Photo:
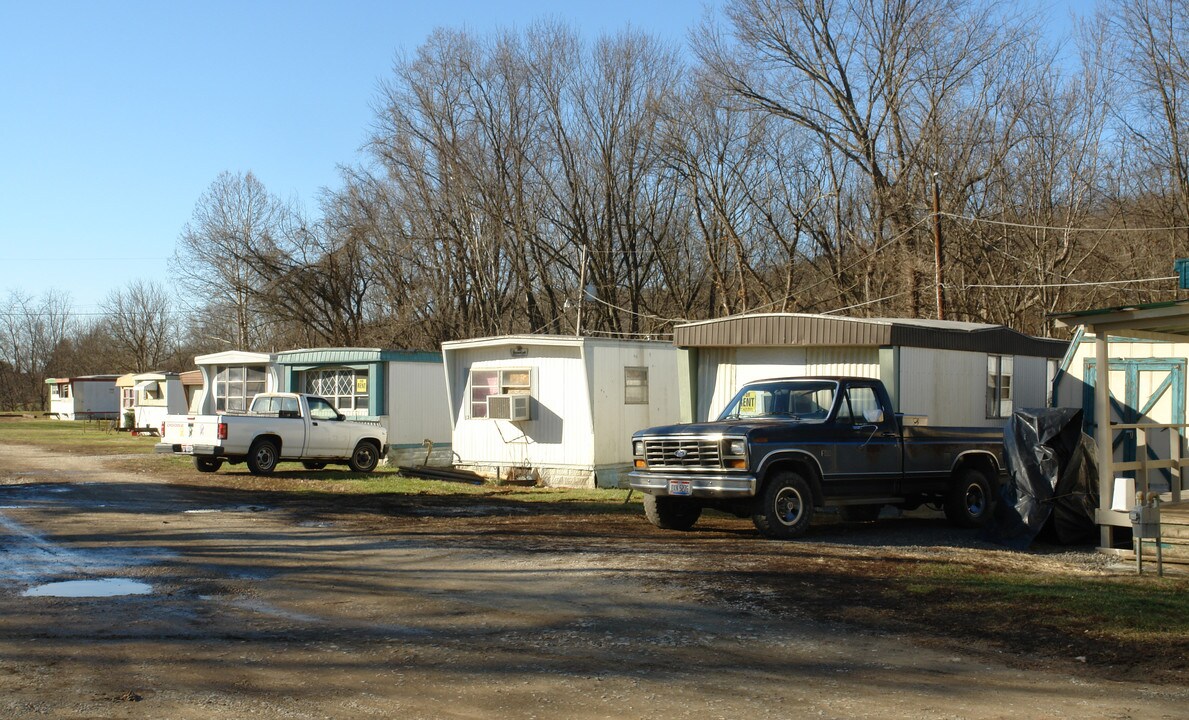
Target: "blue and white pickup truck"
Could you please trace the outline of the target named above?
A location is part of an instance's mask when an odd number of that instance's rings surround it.
[[[331,463],[346,463],[354,472],[372,472],[387,452],[387,430],[380,425],[349,421],[321,396],[296,393],[263,393],[255,397],[247,414],[171,415],[166,417],[161,428],[162,440],[155,447],[155,452],[193,455],[195,467],[201,472],[215,472],[226,462],[232,464],[246,462],[251,474],[264,475],[271,473],[280,461],[301,461],[307,469],[320,469]]]
[[[765,537],[792,538],[805,534],[817,508],[837,507],[844,520],[875,520],[884,504],[911,510],[927,503],[942,506],[949,521],[963,527],[979,527],[989,520],[999,478],[1004,469],[1002,428],[910,426],[893,412],[887,391],[879,380],[852,377],[778,378],[744,385],[716,421],[651,428],[633,434],[634,469],[629,476],[630,487],[645,493],[645,514],[654,525],[667,529],[690,529],[707,507],[750,518]]]

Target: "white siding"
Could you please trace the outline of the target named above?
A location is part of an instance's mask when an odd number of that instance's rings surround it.
[[[899,351],[899,411],[905,414],[928,416],[930,425],[947,426],[974,426],[991,427],[1004,425],[1005,420],[986,418],[987,354],[981,353],[903,347]]]
[[[1063,407],[1083,407],[1086,361],[1095,358],[1095,342],[1092,335],[1087,334],[1079,345],[1073,352],[1071,360],[1063,373],[1056,392],[1056,405]],[[1120,359],[1168,359],[1183,360],[1189,357],[1189,343],[1112,341],[1108,345],[1108,356],[1111,360]],[[1161,402],[1144,421],[1159,423],[1171,423],[1169,406]],[[1125,374],[1119,371],[1113,371],[1110,378],[1111,392],[1122,399],[1125,386]],[[1143,399],[1149,397],[1153,389],[1151,379],[1142,376],[1139,391]]]
[[[386,363],[385,391],[387,404],[383,411],[388,432],[388,443],[396,448],[422,445],[424,440],[429,439],[437,445],[448,445],[451,441],[451,421],[446,392],[446,383],[441,364],[436,362],[403,362],[395,361]]]
[[[506,467],[517,466],[578,466],[593,469],[594,457],[592,418],[586,371],[577,342],[572,346],[533,346],[520,341],[527,354],[522,357],[510,357],[509,346],[476,347],[452,350],[451,372],[453,428],[453,449],[462,464]],[[529,368],[532,374],[533,420],[518,423],[484,418],[468,418],[469,373],[472,368]]]
[[[780,377],[800,377],[820,375],[842,375],[878,378],[880,369],[878,349],[869,347],[791,347],[787,348],[723,348],[701,349],[698,354],[698,420],[714,419],[719,414],[742,385],[752,381]]]
[[[591,343],[588,347],[587,366],[592,378],[591,393],[594,406],[594,462],[596,466],[619,465],[628,466],[632,461],[630,437],[634,431],[652,426],[677,423],[679,416],[676,347],[648,345],[638,343],[604,344]],[[648,367],[648,404],[626,404],[625,399],[625,367]]]
[[[1014,356],[1014,391],[1013,405],[1014,409],[1031,408],[1042,408],[1046,406],[1049,380],[1047,358],[1020,356]]]

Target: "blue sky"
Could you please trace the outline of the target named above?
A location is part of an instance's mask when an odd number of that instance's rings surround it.
[[[522,27],[542,17],[554,17],[578,27],[588,39],[628,24],[681,44],[707,4],[698,0],[439,0],[435,2],[352,0],[129,2],[0,0],[0,299],[14,289],[37,296],[50,289],[67,290],[79,315],[94,313],[106,294],[136,279],[167,281],[166,262],[198,199],[221,171],[254,172],[272,193],[313,205],[321,188],[337,186],[337,165],[355,163],[373,121],[372,105],[379,80],[388,76],[398,51],[413,52],[436,26],[466,27],[480,34],[502,27]],[[1053,7],[1054,25],[1063,27],[1069,12]],[[1070,0],[1056,5],[1082,8],[1090,3]]]

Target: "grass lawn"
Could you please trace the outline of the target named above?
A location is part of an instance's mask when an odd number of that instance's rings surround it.
[[[381,465],[371,475],[347,472],[346,466],[331,466],[322,471],[306,471],[299,463],[285,462],[279,465],[274,477],[278,482],[295,481],[297,485],[288,489],[301,492],[339,494],[392,494],[458,496],[497,496],[507,500],[527,502],[585,502],[600,506],[622,504],[628,491],[615,489],[538,488],[487,484],[480,485],[405,477],[394,468]],[[112,459],[122,466],[137,471],[153,471],[175,477],[182,474],[191,479],[196,475],[190,457],[154,454],[154,446],[159,440],[153,436],[134,436],[129,433],[106,430],[106,425],[79,421],[4,419],[0,421],[0,443],[24,444],[88,454],[121,457]],[[635,495],[632,504],[639,510],[639,496]],[[240,464],[236,469],[246,472],[246,466]],[[307,477],[311,482],[300,482]]]

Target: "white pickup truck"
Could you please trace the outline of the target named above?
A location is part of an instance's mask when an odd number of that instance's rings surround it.
[[[353,472],[372,472],[387,452],[387,430],[379,425],[348,421],[323,397],[299,393],[264,393],[256,396],[246,414],[172,415],[166,417],[161,428],[162,441],[155,446],[155,452],[192,455],[198,472],[216,472],[224,462],[235,464],[246,462],[252,475],[268,475],[280,461],[300,461],[308,469],[321,469],[331,462],[346,463]]]

